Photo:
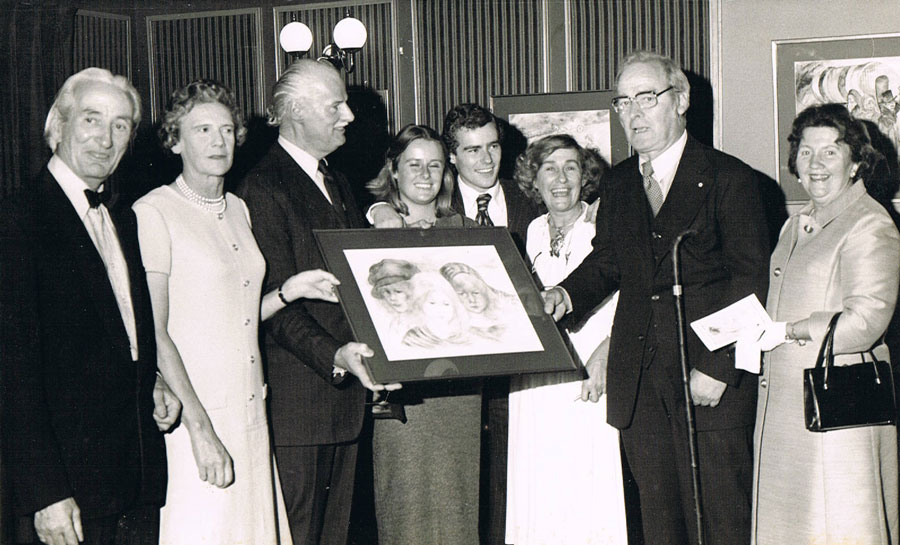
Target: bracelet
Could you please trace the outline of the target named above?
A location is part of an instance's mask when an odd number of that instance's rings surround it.
[[[788,339],[794,340],[798,340],[794,329],[794,324],[790,322],[789,326],[789,330],[787,334]]]
[[[286,299],[284,295],[282,290],[283,286],[279,286],[279,288],[277,294],[282,303],[286,306],[288,306],[290,302]]]

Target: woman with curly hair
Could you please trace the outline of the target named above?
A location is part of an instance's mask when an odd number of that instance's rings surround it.
[[[597,403],[604,392],[608,341],[617,299],[617,292],[582,328],[573,343],[587,370],[587,379],[579,371],[512,377],[510,388],[509,448],[506,543],[521,545],[615,544],[627,542],[618,432],[606,423],[606,403]],[[572,272],[592,250],[591,242],[595,233],[594,224],[587,219],[588,207],[585,201],[597,187],[606,166],[596,152],[582,147],[570,135],[552,135],[533,142],[517,160],[516,177],[519,187],[536,201],[545,205],[548,212],[532,221],[527,232],[526,249],[536,275],[545,286],[556,285]]]
[[[214,81],[197,80],[173,92],[160,131],[164,147],[183,159],[183,171],[174,182],[151,191],[135,203],[141,249],[152,302],[160,372],[183,404],[181,423],[166,437],[168,484],[166,503],[161,513],[160,545],[214,543],[222,545],[291,543],[277,474],[271,454],[266,413],[266,394],[257,335],[259,323],[293,300],[304,296],[337,301],[331,290],[337,279],[323,271],[307,271],[293,276],[280,289],[260,298],[265,263],[252,234],[247,209],[242,200],[223,190],[224,176],[231,167],[235,145],[243,141],[246,130],[232,91]]]

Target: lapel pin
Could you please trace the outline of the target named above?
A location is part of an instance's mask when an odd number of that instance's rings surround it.
[[[702,188],[704,184],[701,181],[699,184],[698,182],[698,187],[701,188]]]

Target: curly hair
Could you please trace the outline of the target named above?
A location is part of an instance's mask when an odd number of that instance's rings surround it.
[[[206,79],[198,79],[172,92],[159,131],[159,135],[164,149],[171,150],[179,141],[179,127],[181,119],[186,115],[198,104],[215,103],[221,104],[230,110],[235,127],[235,140],[237,145],[241,145],[246,137],[247,130],[242,112],[238,106],[233,92],[227,87],[215,81]]]
[[[75,91],[79,85],[87,83],[106,83],[124,92],[128,97],[133,107],[131,120],[132,124],[132,137],[141,119],[141,101],[139,93],[125,76],[115,75],[106,69],[91,67],[82,70],[70,76],[59,90],[45,120],[44,139],[54,153],[62,136],[58,128],[60,121],[67,121],[75,104]]]
[[[462,103],[449,110],[445,116],[442,135],[443,142],[449,153],[455,153],[458,146],[457,134],[460,129],[476,129],[493,123],[498,133],[498,141],[502,143],[504,135],[502,126],[491,112],[482,106],[472,103]]]
[[[582,173],[582,187],[581,200],[591,200],[597,194],[600,180],[605,173],[608,167],[606,163],[595,150],[582,147],[574,138],[567,134],[558,134],[544,137],[529,144],[525,151],[517,157],[514,178],[522,192],[539,204],[544,203],[540,194],[534,183],[541,164],[554,152],[561,149],[571,149],[577,151],[580,157]]]
[[[851,160],[859,165],[850,182],[854,183],[860,179],[870,181],[870,177],[874,172],[876,165],[884,158],[872,145],[868,132],[862,122],[852,117],[843,104],[832,103],[808,107],[797,116],[793,122],[792,129],[788,137],[790,148],[788,165],[791,174],[799,178],[797,167],[797,155],[805,129],[815,127],[829,127],[835,129],[839,134],[836,142],[848,144],[851,154]]]
[[[380,201],[388,202],[398,214],[405,215],[409,213],[406,205],[401,199],[397,179],[397,173],[400,157],[412,143],[418,140],[433,141],[440,145],[444,156],[445,166],[440,190],[436,198],[436,213],[437,217],[452,215],[451,201],[454,184],[453,175],[447,167],[447,151],[440,137],[434,129],[424,125],[409,124],[402,128],[392,140],[385,155],[385,164],[377,176],[366,184],[366,188]]]

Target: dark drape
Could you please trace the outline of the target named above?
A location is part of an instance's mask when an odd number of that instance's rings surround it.
[[[49,158],[50,152],[42,138],[44,121],[56,92],[72,71],[72,52],[75,10],[71,2],[64,0],[0,0],[3,25],[0,34],[0,100],[0,198],[16,193],[36,174]]]
[[[42,137],[44,121],[56,92],[72,71],[72,42],[76,9],[67,0],[0,0],[0,77],[0,200],[21,190],[35,176],[50,157],[50,152]],[[9,492],[0,458],[0,543],[12,543],[15,525],[9,510]],[[0,361],[4,348],[0,347]],[[0,367],[0,381],[4,377]]]

